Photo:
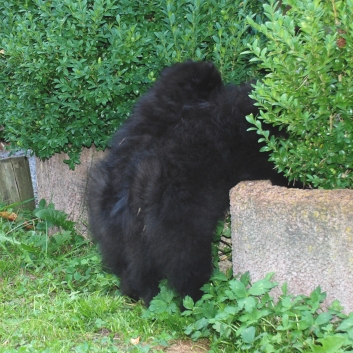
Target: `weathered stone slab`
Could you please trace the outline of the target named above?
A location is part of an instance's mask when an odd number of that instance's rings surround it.
[[[344,307],[346,312],[353,312],[353,190],[311,190],[289,189],[271,185],[270,181],[247,181],[239,184],[230,191],[232,226],[233,264],[234,274],[249,271],[253,281],[263,278],[267,272],[276,272],[274,279],[281,285],[287,281],[289,292],[296,295],[303,294],[309,295],[312,290],[319,286],[327,293],[326,304],[330,304],[334,299],[338,299]],[[281,289],[277,288],[275,294],[279,294]]]
[[[76,222],[76,229],[83,235],[87,235],[88,231],[87,226],[87,213],[85,197],[87,185],[87,179],[89,170],[96,161],[104,155],[103,151],[97,151],[93,145],[91,148],[84,148],[81,153],[80,164],[75,166],[75,170],[70,170],[67,164],[64,163],[64,160],[68,159],[68,155],[64,153],[56,154],[49,159],[43,161],[37,158],[36,163],[38,194],[38,200],[45,199],[48,203],[52,202],[57,210],[63,211],[69,215],[69,219]]]

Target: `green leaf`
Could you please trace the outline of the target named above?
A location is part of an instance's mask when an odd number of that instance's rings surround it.
[[[240,281],[245,285],[243,286],[248,286],[250,284],[251,280],[250,274],[248,270],[247,272],[243,273],[240,278]]]
[[[251,326],[245,329],[241,332],[241,337],[243,341],[244,342],[250,344],[254,342],[255,340],[255,334],[256,330],[255,327]]]
[[[281,289],[283,296],[287,296],[288,290],[288,284],[285,282],[281,287]]]
[[[283,314],[282,319],[281,317],[282,324],[282,328],[280,329],[284,330],[288,330],[290,327],[289,318],[288,314]]]
[[[162,286],[161,289],[160,294],[161,298],[167,302],[171,302],[172,301],[174,297],[174,291],[164,286]]]
[[[349,317],[341,322],[339,326],[337,327],[337,331],[347,331],[352,328],[353,328],[353,313],[351,313]]]
[[[202,318],[198,320],[195,323],[195,329],[197,330],[201,330],[206,327],[208,326],[208,320],[206,318]]]
[[[246,312],[250,312],[254,310],[255,309],[257,304],[257,300],[256,299],[252,297],[247,297],[249,298],[245,298],[245,303],[244,307]]]
[[[324,313],[319,314],[316,318],[314,322],[315,325],[322,325],[326,324],[330,322],[332,318],[332,315],[324,312]]]
[[[276,284],[265,279],[261,280],[260,280],[254,283],[249,290],[249,294],[256,296],[262,295],[268,292],[273,288],[277,285]]]
[[[243,283],[241,281],[237,280],[233,280],[229,281],[229,286],[232,291],[236,297],[237,298],[239,299],[244,298],[247,296],[247,292],[245,287]]]
[[[249,114],[251,115],[248,115],[244,118],[251,124],[255,124],[255,119],[253,115],[254,114]]]
[[[298,329],[303,331],[311,327],[314,323],[313,315],[309,312],[303,312],[301,317],[298,321],[297,328],[298,326]]]
[[[317,353],[336,353],[340,352],[339,350],[345,343],[345,336],[336,335],[334,336],[330,336],[318,339],[317,341],[321,343],[321,346],[316,345],[312,345],[311,348],[312,348],[312,352]]]
[[[194,306],[194,302],[192,298],[188,296],[186,296],[183,300],[183,305],[185,309],[187,309],[191,310]]]
[[[162,313],[166,311],[168,305],[167,304],[165,301],[158,299],[153,299],[151,302],[150,307],[149,305],[149,310],[156,313]]]

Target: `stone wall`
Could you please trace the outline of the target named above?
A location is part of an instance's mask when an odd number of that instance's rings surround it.
[[[309,295],[312,290],[319,286],[328,294],[325,304],[330,304],[334,299],[338,299],[344,307],[346,312],[353,312],[353,190],[310,190],[290,189],[274,186],[269,181],[241,182],[231,190],[230,195],[232,227],[233,263],[234,274],[249,271],[253,281],[263,278],[267,272],[275,272],[274,280],[279,281],[279,287],[274,290],[275,295],[280,294],[280,287],[283,283],[288,282],[288,292],[296,295],[303,294]]]
[[[69,219],[76,222],[76,228],[85,237],[88,233],[86,201],[85,196],[87,184],[87,179],[89,170],[96,161],[104,156],[104,152],[98,150],[93,146],[90,148],[83,148],[80,159],[81,163],[75,166],[75,170],[70,170],[68,165],[63,162],[69,156],[64,153],[57,154],[44,161],[37,159],[36,167],[38,200],[44,199],[49,203],[54,203],[55,209],[63,211],[69,215]]]

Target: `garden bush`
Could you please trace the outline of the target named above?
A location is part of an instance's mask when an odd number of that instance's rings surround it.
[[[353,182],[353,42],[353,0],[337,1],[304,1],[284,0],[283,4],[292,7],[284,14],[280,9],[276,11],[276,3],[272,0],[263,6],[268,20],[261,24],[256,23],[252,18],[248,19],[249,24],[268,38],[266,45],[256,40],[248,44],[249,50],[244,53],[256,55],[253,59],[266,74],[265,78],[257,83],[253,92],[253,97],[263,111],[258,118],[248,118],[267,145],[262,150],[271,151],[271,157],[279,171],[283,171],[292,180],[299,180],[308,185],[323,188],[353,188]],[[288,137],[276,139],[261,127],[262,122],[279,126],[288,133]]]
[[[0,126],[4,127],[3,136],[13,147],[32,150],[37,156],[44,159],[60,152],[67,152],[70,159],[66,161],[72,169],[78,161],[82,147],[89,147],[93,144],[99,149],[104,149],[113,133],[127,117],[136,98],[148,88],[163,67],[187,59],[214,61],[226,79],[235,82],[240,82],[256,75],[256,64],[249,62],[249,55],[241,55],[250,39],[258,36],[245,21],[248,15],[257,23],[261,22],[262,1],[248,0],[214,0],[207,2],[199,0],[155,0],[151,1],[107,0],[25,0],[6,0],[0,3],[0,105],[1,115]]]

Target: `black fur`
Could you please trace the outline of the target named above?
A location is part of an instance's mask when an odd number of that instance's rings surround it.
[[[274,171],[267,154],[259,152],[258,134],[246,131],[250,126],[245,119],[246,115],[259,112],[248,95],[251,89],[251,85],[233,86],[224,86],[219,73],[212,63],[190,61],[165,69],[156,83],[137,103],[132,115],[115,135],[109,154],[91,171],[88,191],[89,223],[93,237],[99,244],[104,263],[121,279],[121,291],[134,299],[143,298],[147,306],[158,291],[158,282],[165,277],[181,296],[190,295],[195,301],[201,297],[200,287],[207,282],[211,274],[211,241],[217,221],[223,217],[229,205],[228,195],[230,188],[242,180],[267,179],[278,185],[287,185],[286,179]]]

